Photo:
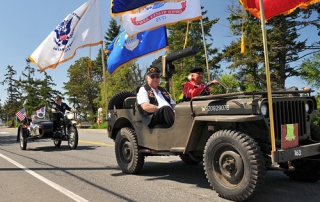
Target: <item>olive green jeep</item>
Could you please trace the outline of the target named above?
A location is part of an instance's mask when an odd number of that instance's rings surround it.
[[[136,105],[136,94],[131,92],[121,92],[113,96],[109,101],[107,118],[108,124],[108,136],[115,141],[115,152],[118,165],[124,173],[136,174],[142,169],[146,156],[177,155],[187,164],[196,164],[203,162],[204,170],[208,181],[219,196],[230,200],[241,201],[248,198],[263,184],[266,170],[277,170],[282,171],[292,179],[307,182],[317,182],[320,178],[320,128],[311,124],[311,119],[313,115],[318,113],[315,97],[311,96],[312,90],[306,90],[288,89],[279,91],[272,91],[272,114],[268,109],[268,93],[264,91],[230,93],[195,97],[189,101],[178,103],[175,108],[175,121],[174,126],[158,125],[153,128],[149,128],[142,122],[140,113]],[[174,72],[174,66],[162,63],[166,80]],[[270,128],[270,114],[273,115],[274,125],[274,133],[273,137]],[[168,63],[180,57],[168,57],[161,61]],[[271,147],[273,142],[275,150]],[[152,64],[157,65],[158,61]]]

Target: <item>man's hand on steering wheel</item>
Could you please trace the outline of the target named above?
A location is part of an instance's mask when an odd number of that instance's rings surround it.
[[[219,83],[219,81],[215,80],[213,80],[209,83],[208,84],[200,93],[200,95],[209,95],[206,93],[210,90],[208,88],[211,86],[218,85]]]

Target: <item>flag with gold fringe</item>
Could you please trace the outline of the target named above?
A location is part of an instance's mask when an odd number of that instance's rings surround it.
[[[142,10],[136,11],[132,11],[132,13],[126,13],[121,16],[120,21],[123,25],[128,35],[131,36],[144,31],[157,28],[157,27],[174,24],[178,22],[185,22],[202,19],[202,14],[201,9],[200,0],[183,0],[179,1],[170,1],[156,2],[147,6]]]
[[[111,0],[110,13],[112,17],[114,17],[125,13],[126,12],[139,8],[142,8],[147,5],[158,1],[164,1],[162,0]]]
[[[40,45],[32,54],[29,58],[32,62],[40,68],[40,71],[43,71],[49,68],[56,68],[58,65],[71,59],[75,56],[77,49],[89,46],[95,46],[103,43],[102,37],[102,33],[100,11],[100,4],[99,0],[88,0],[87,2],[71,13],[60,23],[58,25],[47,37]]]
[[[320,2],[320,0],[263,0],[265,19],[266,20],[267,20],[277,15],[282,14],[286,15],[289,14],[299,7],[304,9],[308,6],[315,3]],[[260,7],[259,0],[239,0],[241,4],[243,4],[244,9],[248,10],[251,14],[260,19],[261,19]]]

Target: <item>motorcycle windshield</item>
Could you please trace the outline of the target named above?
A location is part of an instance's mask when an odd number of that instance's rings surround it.
[[[50,118],[49,113],[45,112],[35,112],[37,111],[33,112],[31,116],[31,120],[34,122],[39,122],[50,121]]]

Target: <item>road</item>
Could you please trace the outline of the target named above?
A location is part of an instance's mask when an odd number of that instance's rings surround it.
[[[80,129],[79,134],[79,147],[75,150],[70,150],[65,141],[60,148],[56,148],[51,140],[45,140],[29,142],[25,151],[20,150],[19,144],[16,140],[16,129],[0,129],[0,202],[24,201],[28,202],[83,201],[101,202],[110,201],[114,202],[131,201],[183,202],[188,201],[199,202],[207,201],[222,202],[227,200],[220,198],[208,183],[204,173],[202,164],[193,166],[184,164],[177,156],[153,157],[147,157],[144,167],[138,175],[123,174],[117,165],[114,152],[114,142],[108,138],[105,130],[98,130]],[[314,183],[304,183],[292,181],[281,172],[277,171],[267,171],[265,185],[248,201],[271,201],[275,202],[298,201],[318,201],[320,182]]]

